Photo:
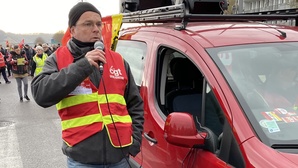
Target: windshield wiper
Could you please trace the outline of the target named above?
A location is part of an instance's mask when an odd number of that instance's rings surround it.
[[[277,149],[298,149],[298,144],[275,144],[271,145],[272,148]]]

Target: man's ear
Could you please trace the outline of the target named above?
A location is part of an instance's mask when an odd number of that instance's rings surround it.
[[[72,36],[75,32],[75,26],[72,26],[70,29],[70,33]]]

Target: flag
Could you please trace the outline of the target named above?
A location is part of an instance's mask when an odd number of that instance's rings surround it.
[[[103,25],[102,30],[103,39],[105,47],[106,48],[110,48],[113,50],[115,50],[116,44],[117,44],[119,31],[121,27],[122,23],[123,14],[114,14],[116,15],[107,16],[102,18]],[[62,46],[64,46],[66,45],[68,40],[71,38],[70,29],[68,28],[64,35],[62,39]]]
[[[68,27],[61,41],[62,45],[61,43],[62,46],[66,46],[66,45],[68,41],[71,37],[70,30],[70,28]]]
[[[113,50],[117,49],[116,48],[116,46],[118,39],[119,31],[121,27],[122,23],[123,14],[115,14],[115,15],[104,17],[102,18],[103,26],[102,30],[103,38],[104,43],[106,48],[110,48]]]
[[[22,39],[22,40],[19,44],[19,48],[22,49],[24,45],[24,39]]]

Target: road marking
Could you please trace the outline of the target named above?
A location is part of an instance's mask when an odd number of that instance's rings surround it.
[[[12,126],[2,127],[0,129],[0,167],[3,168],[23,168],[23,165],[20,153],[19,145],[17,137],[16,130],[14,125],[10,125]]]

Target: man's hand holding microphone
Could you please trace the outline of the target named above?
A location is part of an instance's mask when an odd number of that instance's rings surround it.
[[[104,49],[104,45],[102,41],[96,41],[94,45],[94,50],[87,52],[88,53],[84,56],[86,57],[90,64],[98,68],[101,73],[103,72],[103,64],[107,63],[106,62],[105,54]]]

